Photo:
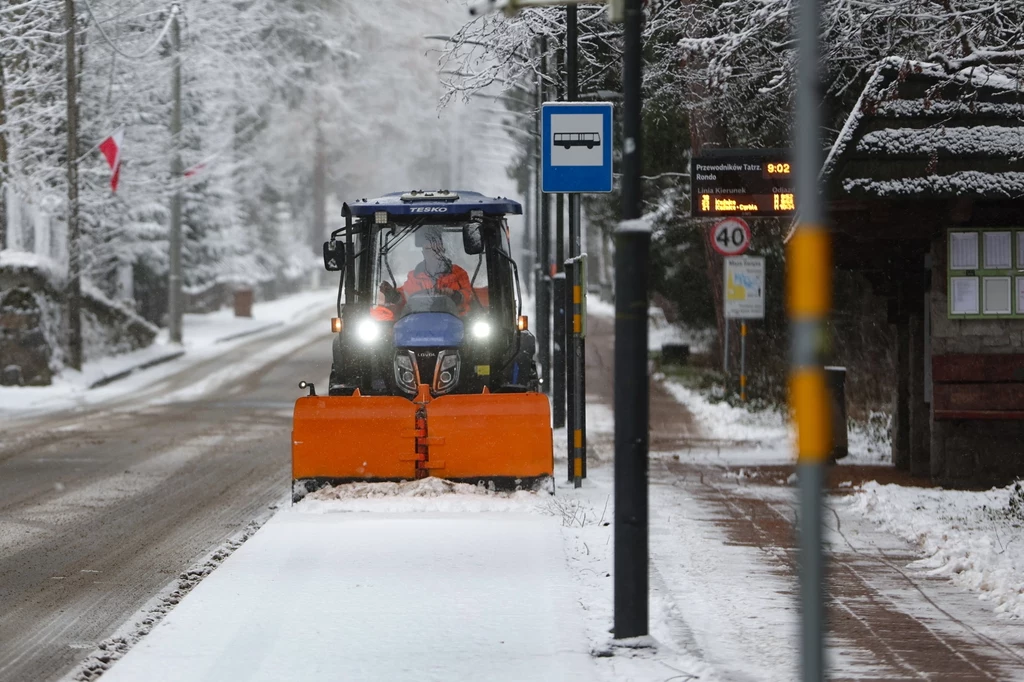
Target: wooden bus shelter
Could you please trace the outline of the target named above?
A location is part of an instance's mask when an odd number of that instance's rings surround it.
[[[1024,90],[1020,84],[981,67],[951,74],[939,65],[889,58],[877,68],[828,157],[822,172],[827,194],[836,267],[863,272],[872,284],[874,293],[888,300],[890,321],[896,325],[898,371],[892,434],[893,464],[919,476],[929,476],[945,484],[1002,483],[1024,475]]]

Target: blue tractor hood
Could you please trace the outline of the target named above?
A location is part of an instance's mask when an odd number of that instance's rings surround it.
[[[436,347],[453,348],[462,346],[465,331],[463,321],[454,315],[443,312],[421,312],[409,314],[401,318],[394,326],[394,345],[398,348],[413,348]]]

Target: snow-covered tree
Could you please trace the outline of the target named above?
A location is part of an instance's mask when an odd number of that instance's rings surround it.
[[[457,31],[465,8],[456,2],[431,4],[408,0],[368,3],[351,0],[181,0],[182,133],[177,141],[169,136],[173,60],[169,21],[173,4],[167,0],[75,0],[78,23],[80,214],[83,276],[111,296],[121,295],[125,268],[134,269],[136,303],[151,320],[162,321],[166,305],[170,195],[182,191],[185,292],[197,295],[212,288],[302,279],[319,266],[310,248],[340,223],[340,201],[408,187],[435,187],[477,178],[502,178],[503,159],[494,164],[476,151],[484,137],[471,106],[455,117],[437,106],[445,91],[439,81],[437,61],[424,34]],[[30,223],[35,214],[48,214],[61,234],[67,193],[66,182],[63,0],[8,0],[0,5],[0,197],[15,196],[10,219]],[[121,126],[126,128],[118,192],[111,193],[109,167],[95,146]],[[188,177],[171,177],[173,151],[180,150]],[[10,247],[32,249],[30,230],[24,239]],[[325,225],[313,223],[322,212],[315,204],[329,209]],[[327,190],[315,195],[315,176]],[[47,255],[62,259],[59,247]]]

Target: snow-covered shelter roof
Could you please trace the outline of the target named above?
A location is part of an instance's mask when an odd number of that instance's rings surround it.
[[[821,173],[831,200],[968,198],[985,199],[1024,199],[1024,84],[979,66],[950,74],[941,65],[888,57],[877,67],[827,158]]]

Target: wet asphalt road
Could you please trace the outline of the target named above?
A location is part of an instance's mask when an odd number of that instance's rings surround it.
[[[267,518],[289,495],[291,409],[300,378],[325,386],[330,362],[330,336],[313,337],[297,350],[270,358],[294,332],[286,329],[242,344],[227,355],[167,378],[143,393],[97,407],[16,422],[0,418],[0,682],[47,681],[62,678],[187,567],[245,528],[251,520]],[[215,394],[169,404],[152,404],[147,398],[196,384],[243,356],[251,360]]]

